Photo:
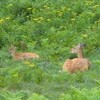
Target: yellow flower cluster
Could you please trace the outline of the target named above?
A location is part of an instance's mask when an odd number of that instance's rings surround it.
[[[95,24],[100,24],[100,20],[97,20],[96,22],[95,20]]]
[[[85,5],[89,6],[87,5],[91,5],[95,2],[93,1],[87,1],[86,0]]]
[[[45,19],[42,17],[36,17],[38,18],[34,18],[33,20],[39,23],[40,23]]]
[[[0,20],[0,24],[4,23],[5,21],[10,19],[10,17],[5,17],[7,18],[1,18]]]
[[[0,19],[0,24],[4,22],[4,19]]]
[[[100,7],[100,5],[94,5],[93,8],[95,9],[99,7]]]
[[[83,38],[84,36],[85,38],[89,36],[87,34],[83,34]]]
[[[65,6],[63,6],[61,7],[62,11],[68,10],[67,9],[67,7]]]
[[[75,18],[72,18],[71,21],[75,21]]]
[[[57,11],[58,16],[62,16],[63,14],[63,12],[61,11]]]
[[[11,18],[9,17],[4,18],[7,20],[8,20]]]
[[[9,6],[13,6],[13,4],[9,4]]]
[[[27,10],[31,10],[33,8],[27,8]]]
[[[44,5],[45,10],[46,9],[49,9],[50,7],[46,5]]]
[[[100,20],[97,20],[96,23],[100,23]]]
[[[52,21],[50,20],[52,19],[47,19],[48,22]]]
[[[68,8],[64,6],[62,7],[61,8],[61,9],[56,11],[56,14],[61,17],[62,16],[63,16],[66,11],[71,11],[71,8]]]
[[[95,13],[91,12],[88,12],[86,13],[92,16],[95,16]]]
[[[28,67],[33,67],[36,66],[32,63],[28,61],[25,61],[24,64],[30,66]]]
[[[67,8],[68,11],[71,11],[71,8]]]

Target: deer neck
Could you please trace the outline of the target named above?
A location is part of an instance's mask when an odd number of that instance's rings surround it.
[[[78,58],[84,58],[83,52],[81,48],[77,54]]]
[[[16,54],[14,50],[12,53],[11,51],[11,56],[12,56],[14,60],[15,58],[15,56]]]

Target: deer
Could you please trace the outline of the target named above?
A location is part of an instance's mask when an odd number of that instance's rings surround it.
[[[77,71],[83,72],[84,70],[88,70],[90,67],[90,61],[86,58],[84,58],[83,52],[83,48],[85,45],[81,43],[78,44],[78,45],[71,49],[71,53],[77,54],[77,58],[69,59],[66,60],[63,65],[63,71],[66,71],[70,73],[75,73]]]
[[[14,60],[26,60],[30,59],[39,58],[39,55],[35,53],[26,52],[22,53],[17,53],[16,51],[16,47],[12,46],[9,48],[9,51],[11,55]]]

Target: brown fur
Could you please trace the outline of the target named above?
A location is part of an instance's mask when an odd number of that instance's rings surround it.
[[[23,53],[16,53],[16,47],[11,46],[9,49],[9,53],[10,52],[13,59],[16,60],[21,60],[35,58],[39,58],[39,55],[35,53],[31,53],[27,52]]]
[[[90,64],[89,60],[83,57],[82,46],[80,44],[78,45],[74,48],[71,49],[72,54],[73,53],[77,53],[78,57],[78,58],[71,59],[67,59],[64,64],[63,66],[63,70],[66,71],[71,72],[69,73],[73,73],[77,71],[81,71],[88,70],[90,66]]]

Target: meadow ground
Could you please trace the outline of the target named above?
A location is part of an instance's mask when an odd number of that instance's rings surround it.
[[[74,2],[70,0],[57,0],[55,3],[55,0],[0,0],[0,100],[100,100],[100,39],[100,9],[99,0],[75,0]],[[71,74],[67,72],[62,72],[62,66],[65,60],[69,58],[73,58],[77,56],[70,54],[70,48],[71,48],[81,42],[82,43],[86,43],[86,47],[84,48],[84,52],[85,56],[91,61],[91,66],[89,70],[82,72],[78,72]],[[11,45],[17,46],[17,52],[24,52],[28,51],[31,52],[35,52],[40,55],[39,59],[24,60],[16,61],[13,60],[8,50]]]

